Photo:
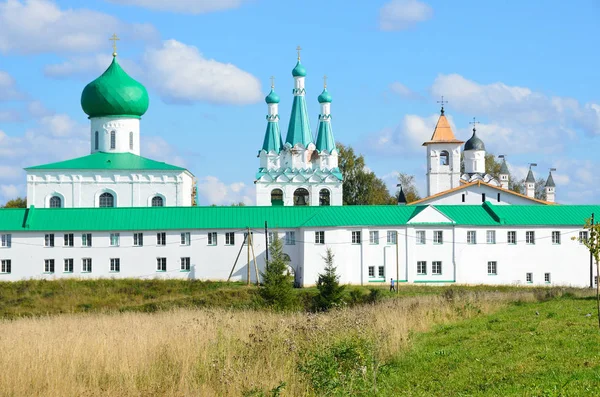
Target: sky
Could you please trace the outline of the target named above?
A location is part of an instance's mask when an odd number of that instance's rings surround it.
[[[478,132],[489,153],[504,154],[514,175],[524,177],[529,163],[536,163],[535,176],[547,177],[549,168],[556,168],[557,202],[573,204],[600,202],[600,99],[598,74],[600,59],[597,44],[600,1],[508,0],[504,2],[421,0],[321,1],[219,0],[0,0],[0,203],[26,193],[25,167],[87,155],[90,149],[89,121],[80,106],[81,90],[109,66],[112,52],[111,34],[118,34],[118,60],[126,71],[148,88],[151,104],[141,123],[142,156],[187,167],[197,178],[200,204],[254,203],[254,176],[259,164],[257,156],[265,133],[267,108],[264,100],[274,75],[284,140],[291,107],[296,48],[302,46],[302,62],[307,71],[306,90],[312,130],[316,132],[319,110],[317,97],[322,90],[324,74],[333,99],[331,111],[335,138],[365,156],[367,166],[386,182],[394,194],[398,171],[415,175],[420,194],[426,194],[426,156],[422,143],[430,138],[439,114],[439,99],[444,95],[446,113],[458,138],[466,141],[471,135],[470,120],[478,118]]]

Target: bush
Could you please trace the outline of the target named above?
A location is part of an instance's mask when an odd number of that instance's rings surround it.
[[[375,288],[369,288],[369,293],[368,295],[364,297],[364,302],[373,304],[378,302],[382,300],[383,296],[383,293],[381,289]]]
[[[334,265],[334,255],[331,249],[329,247],[324,258],[325,264],[325,271],[323,274],[319,274],[316,286],[318,293],[314,298],[314,308],[318,311],[326,311],[333,307],[338,306],[342,303],[343,295],[345,287],[339,284],[339,277],[336,273],[336,268]]]
[[[290,310],[298,307],[298,300],[293,287],[293,277],[289,274],[287,265],[288,261],[287,257],[283,252],[283,245],[281,240],[275,232],[274,238],[269,248],[271,256],[264,273],[261,273],[263,283],[259,293],[266,305],[274,308],[278,310]]]

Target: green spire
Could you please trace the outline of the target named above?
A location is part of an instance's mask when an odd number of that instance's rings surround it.
[[[268,153],[272,152],[279,153],[283,145],[280,131],[279,127],[279,123],[276,121],[269,121],[267,126],[263,143],[262,150]]]
[[[141,84],[132,78],[121,68],[116,59],[116,54],[113,54],[113,60],[111,64],[102,75],[87,85],[82,92],[81,101],[81,106],[84,111],[90,118],[106,116],[127,116],[140,117],[147,111],[149,104],[149,98],[146,88]]]
[[[316,144],[316,148],[319,153],[325,151],[331,154],[336,148],[335,142],[332,130],[331,123],[329,120],[320,120],[319,124],[317,140]]]
[[[288,143],[292,146],[299,144],[306,148],[313,141],[305,99],[304,95],[298,95],[294,97],[286,139],[286,143]]]

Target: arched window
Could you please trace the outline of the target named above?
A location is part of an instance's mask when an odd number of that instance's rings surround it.
[[[57,196],[54,196],[50,198],[49,203],[49,207],[52,208],[61,208],[62,206],[62,202],[61,198]]]
[[[100,195],[99,200],[99,207],[104,208],[110,207],[114,207],[114,197],[111,193],[105,192]]]
[[[95,131],[94,142],[95,151],[96,150],[98,150],[99,146],[99,135],[98,131]]]
[[[445,150],[440,153],[440,165],[449,165],[449,155],[448,151],[445,151]]]
[[[308,206],[310,202],[309,199],[309,192],[304,188],[298,188],[294,193],[294,206]]]
[[[116,147],[116,135],[115,131],[111,131],[110,134],[110,149],[115,149]]]
[[[156,196],[152,198],[151,205],[153,207],[163,207],[164,205],[164,199],[160,196]]]
[[[134,139],[133,132],[130,132],[129,135],[129,144],[130,150],[133,150],[134,144]]]
[[[319,205],[322,206],[329,206],[330,204],[330,193],[328,189],[322,189],[319,194]]]
[[[283,206],[283,191],[280,189],[273,189],[271,193],[271,205],[274,206]]]

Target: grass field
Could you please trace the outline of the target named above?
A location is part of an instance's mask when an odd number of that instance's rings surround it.
[[[253,289],[237,285],[213,285],[194,285],[205,292],[182,293],[179,289],[166,294],[168,284],[148,288],[158,301],[189,299],[189,295],[218,297],[217,291],[237,291],[236,309],[225,309],[221,302],[212,307],[181,308],[145,313],[122,310],[116,313],[101,313],[111,307],[119,308],[117,301],[133,301],[126,293],[109,306],[100,301],[86,313],[38,316],[43,311],[36,309],[25,318],[16,318],[17,310],[0,324],[0,395],[16,396],[47,395],[221,396],[424,395],[600,395],[600,337],[594,317],[594,301],[586,298],[591,292],[580,290],[472,287],[436,288],[419,286],[402,289],[401,299],[386,299],[376,304],[360,305],[322,314],[296,313],[274,313],[266,310],[244,308],[252,299]],[[82,301],[81,294],[72,291],[91,287],[63,285],[63,291],[42,300],[72,295],[76,303]],[[52,308],[38,302],[37,293],[29,284],[30,306]],[[142,293],[135,305],[149,304]],[[78,304],[60,306],[66,313]],[[0,291],[8,297],[7,287],[2,285]]]

